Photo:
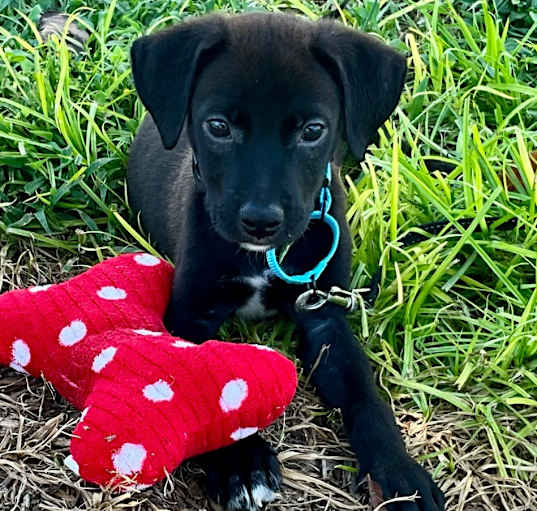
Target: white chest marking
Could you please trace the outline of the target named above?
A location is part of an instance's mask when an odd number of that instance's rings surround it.
[[[262,274],[252,277],[244,277],[242,281],[252,287],[253,291],[252,296],[235,312],[238,316],[244,319],[253,320],[263,319],[272,316],[276,314],[276,310],[266,308],[263,302],[263,296],[265,289],[268,285],[268,270]]]

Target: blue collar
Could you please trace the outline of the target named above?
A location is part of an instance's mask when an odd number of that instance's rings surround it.
[[[320,209],[312,212],[310,216],[310,220],[320,220],[325,222],[331,228],[333,235],[332,245],[327,255],[322,259],[318,263],[314,268],[300,275],[289,275],[284,272],[277,259],[275,248],[266,252],[266,257],[269,268],[275,275],[284,281],[291,284],[314,284],[323,272],[334,255],[338,246],[340,237],[340,230],[337,221],[329,213],[332,202],[332,198],[329,186],[331,182],[331,167],[329,162],[326,169],[324,184],[321,189],[319,197]]]

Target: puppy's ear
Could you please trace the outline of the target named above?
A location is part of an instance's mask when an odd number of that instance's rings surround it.
[[[193,82],[204,55],[216,49],[225,41],[225,21],[219,16],[210,16],[187,22],[156,34],[143,37],[135,41],[131,49],[132,68],[135,85],[142,102],[152,116],[159,131],[164,147],[169,150],[174,147],[180,135],[189,106]]]
[[[375,140],[379,128],[391,114],[397,105],[402,89],[406,72],[406,59],[399,53],[373,37],[332,22],[319,24],[317,36],[313,38],[311,50],[332,75],[342,89],[344,104],[346,138],[355,156],[362,161],[367,146]]]

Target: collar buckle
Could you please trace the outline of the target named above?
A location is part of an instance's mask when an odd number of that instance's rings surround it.
[[[339,244],[340,234],[339,226],[335,218],[329,213],[332,203],[332,198],[329,187],[331,180],[331,167],[329,162],[326,169],[325,178],[319,196],[319,203],[320,209],[312,212],[310,216],[310,220],[320,220],[324,222],[331,228],[333,236],[332,244],[328,253],[314,268],[300,275],[288,275],[282,268],[279,263],[274,249],[267,251],[266,256],[268,266],[277,277],[291,284],[308,284],[317,281],[334,255]]]

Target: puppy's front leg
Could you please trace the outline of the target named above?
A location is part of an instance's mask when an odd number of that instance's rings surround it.
[[[258,511],[267,503],[275,499],[281,483],[281,475],[280,466],[275,452],[259,435],[255,434],[225,448],[199,456],[196,460],[204,469],[207,475],[208,493],[215,509],[231,511]],[[176,271],[173,292],[166,319],[167,326],[174,334],[195,342],[201,342],[214,337],[221,323],[242,304],[251,292],[239,279],[224,279],[214,274],[208,279],[209,269],[194,271],[193,267],[188,265],[188,271]]]
[[[360,467],[360,477],[369,474],[381,487],[385,498],[418,493],[419,499],[414,503],[402,503],[393,505],[390,509],[401,511],[438,511],[444,509],[442,494],[426,471],[409,457],[390,409],[378,395],[370,366],[365,354],[352,332],[345,318],[343,308],[328,303],[318,311],[298,312],[293,308],[292,315],[302,332],[300,354],[307,371],[313,370],[311,377],[322,398],[329,406],[341,409],[346,430],[353,448],[357,455]]]
[[[175,271],[171,299],[166,314],[165,323],[170,332],[187,340],[199,343],[214,337],[222,323],[242,305],[251,292],[240,280],[229,278],[224,278],[217,268],[197,263],[198,265],[191,264],[185,265],[186,269],[180,267]]]

